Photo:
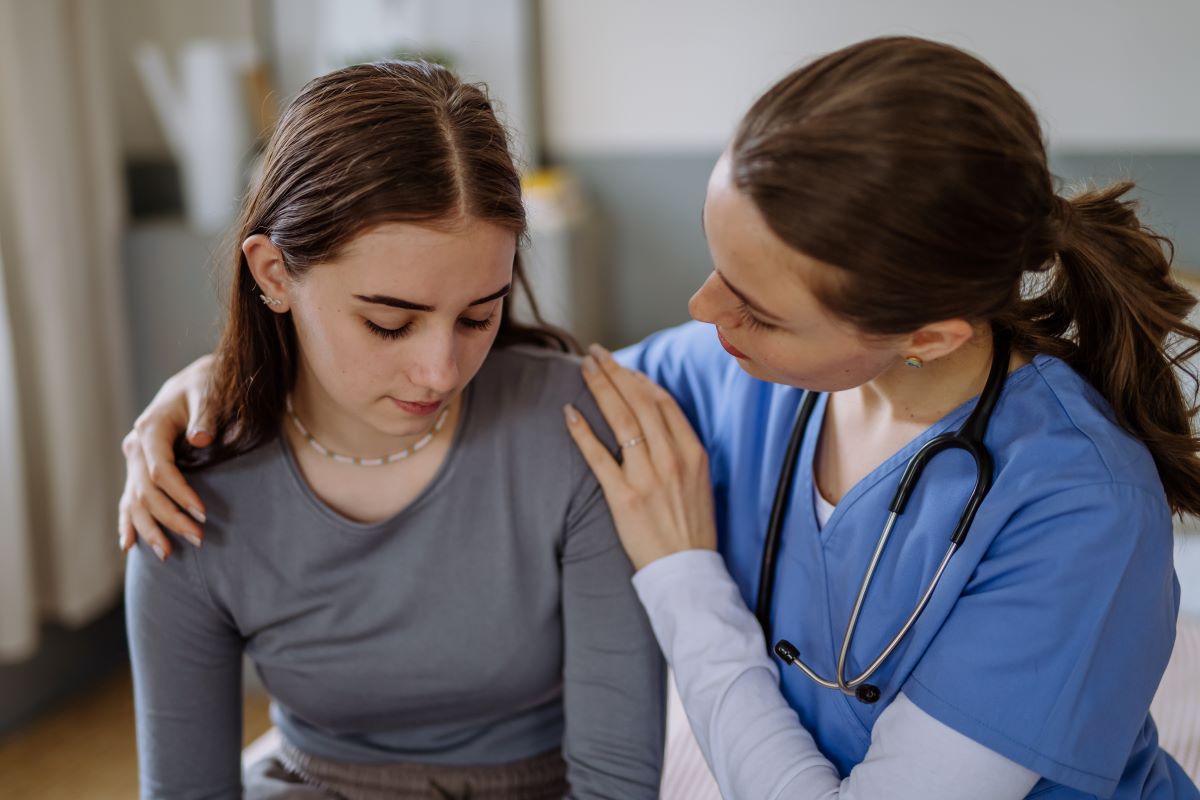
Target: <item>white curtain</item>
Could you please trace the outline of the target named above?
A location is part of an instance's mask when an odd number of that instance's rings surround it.
[[[0,0],[0,485],[0,661],[19,660],[36,651],[39,623],[48,620],[79,627],[112,607],[120,593],[122,561],[116,545],[116,507],[122,473],[119,442],[131,418],[121,279],[121,237],[124,201],[111,85],[106,74],[104,4],[85,0]]]

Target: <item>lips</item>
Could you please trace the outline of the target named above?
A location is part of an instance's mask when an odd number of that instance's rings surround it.
[[[717,334],[720,342],[723,347],[729,354],[738,359],[746,359],[749,357],[728,343],[718,327]]]
[[[431,403],[420,403],[404,401],[398,399],[392,398],[396,406],[407,413],[418,416],[426,416],[434,413],[440,409],[443,405],[443,401],[439,401]]]

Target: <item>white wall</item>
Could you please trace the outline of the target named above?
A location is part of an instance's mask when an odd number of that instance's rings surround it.
[[[809,0],[543,0],[546,146],[555,153],[720,149],[755,96],[792,68],[814,56],[871,36],[887,34],[922,35],[965,47],[991,63],[1033,102],[1046,121],[1052,145],[1077,150],[1111,149],[1174,150],[1200,148],[1200,3],[1195,0],[991,0],[849,0],[840,3]]]

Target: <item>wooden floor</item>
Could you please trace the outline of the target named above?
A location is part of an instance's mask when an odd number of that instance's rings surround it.
[[[130,800],[138,796],[136,753],[131,679],[127,669],[122,669],[63,707],[8,738],[0,741],[0,795],[7,800]],[[253,741],[270,727],[267,711],[267,698],[248,698],[245,711],[245,742]]]

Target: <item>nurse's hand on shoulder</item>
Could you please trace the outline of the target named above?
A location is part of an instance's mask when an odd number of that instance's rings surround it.
[[[127,467],[126,483],[119,503],[118,544],[126,553],[140,536],[162,560],[168,557],[172,549],[170,541],[158,525],[166,525],[199,547],[203,536],[204,506],[198,495],[188,485],[175,463],[174,442],[186,430],[189,443],[199,448],[212,444],[211,428],[203,411],[203,401],[211,368],[212,356],[204,356],[167,380],[125,438],[122,445]]]
[[[623,457],[620,464],[595,435],[584,418],[570,405],[564,409],[570,434],[598,479],[610,507],[622,543],[636,570],[667,555],[690,549],[716,549],[716,533],[707,453],[680,408],[670,394],[640,373],[621,367],[604,348],[593,345],[584,361],[584,380],[617,438]]]

